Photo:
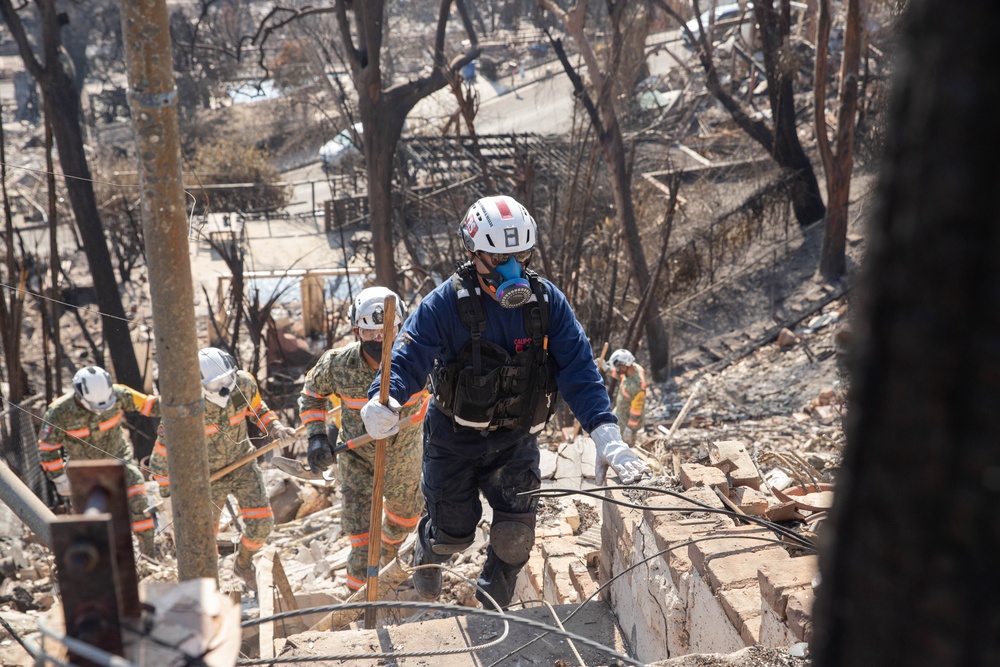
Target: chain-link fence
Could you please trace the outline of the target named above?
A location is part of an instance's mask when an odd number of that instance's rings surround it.
[[[32,397],[16,405],[5,400],[6,409],[0,415],[0,439],[2,439],[2,456],[4,461],[24,483],[49,507],[53,504],[50,487],[41,466],[34,423],[32,417],[32,410],[40,403],[41,397]]]

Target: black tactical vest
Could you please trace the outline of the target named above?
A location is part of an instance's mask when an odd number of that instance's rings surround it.
[[[500,346],[481,338],[487,324],[473,265],[467,262],[452,277],[459,314],[464,325],[470,330],[471,338],[453,361],[446,364],[437,359],[431,377],[431,388],[438,408],[458,425],[481,430],[485,434],[498,428],[536,433],[542,429],[555,410],[557,391],[553,364],[548,353],[549,296],[545,286],[534,272],[525,270],[533,295],[528,304],[522,307],[526,332],[532,337],[532,346],[527,350],[510,355]]]

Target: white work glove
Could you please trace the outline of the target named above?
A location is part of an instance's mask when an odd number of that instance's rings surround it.
[[[596,364],[600,372],[603,373],[607,372],[608,368],[608,365],[605,359],[601,358],[596,359]]]
[[[286,426],[278,422],[271,426],[271,433],[272,441],[275,440],[289,441],[295,438],[295,429]]]
[[[397,400],[390,397],[388,405],[382,405],[377,396],[370,399],[366,405],[362,407],[360,413],[368,434],[377,441],[399,433],[399,412],[401,407]]]
[[[640,481],[644,476],[651,475],[648,467],[622,440],[618,424],[608,422],[594,429],[590,435],[596,446],[595,480],[598,485],[604,485],[609,466],[619,477],[623,484],[633,484]]]
[[[60,496],[68,497],[71,496],[71,486],[67,475],[64,473],[52,479],[57,491]]]
[[[627,442],[631,440],[634,432],[631,428],[625,427],[622,432],[623,441]]]

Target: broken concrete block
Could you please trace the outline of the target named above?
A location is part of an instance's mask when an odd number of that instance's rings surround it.
[[[732,528],[714,531],[714,535],[725,536],[730,539],[718,539],[699,542],[688,545],[688,553],[693,565],[706,579],[716,591],[726,588],[747,586],[751,583],[756,586],[757,582],[757,571],[760,565],[771,560],[787,560],[791,557],[783,548],[772,546],[753,537],[772,537],[772,533],[765,529]],[[718,566],[712,567],[717,561],[721,561]]]
[[[761,613],[760,592],[755,585],[742,588],[724,589],[717,594],[721,605],[729,620],[740,634],[741,638],[748,646],[759,643],[761,620]]]
[[[722,470],[728,473],[733,486],[746,486],[759,490],[761,485],[761,480],[752,458],[742,442],[735,440],[715,441],[708,447],[709,461],[711,465],[723,469],[723,463],[728,461],[730,465],[728,470]]]
[[[795,502],[784,502],[779,504],[773,505],[766,510],[765,515],[768,520],[777,522],[793,520],[803,520],[804,518],[798,511]]]
[[[681,482],[686,491],[694,487],[717,488],[726,496],[729,492],[729,485],[725,475],[722,471],[717,468],[690,463],[681,464]]]
[[[577,594],[577,602],[582,602],[592,597],[596,592],[599,586],[594,574],[586,565],[581,562],[571,563],[569,567],[569,575],[572,583]]]
[[[772,562],[761,565],[758,572],[758,580],[762,597],[774,611],[781,620],[785,620],[788,598],[790,593],[800,589],[811,588],[811,582],[818,569],[818,556],[809,555],[797,557],[784,562]]]
[[[753,516],[763,516],[768,508],[768,498],[761,492],[753,488],[741,486],[734,489],[733,494],[733,499],[735,503],[745,514]]]
[[[786,610],[787,625],[793,634],[802,641],[811,641],[813,631],[812,612],[815,596],[811,588],[795,590],[789,594]]]

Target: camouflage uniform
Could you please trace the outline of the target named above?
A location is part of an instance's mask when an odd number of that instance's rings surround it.
[[[241,369],[237,374],[237,382],[225,407],[221,408],[209,401],[205,402],[205,429],[210,473],[219,470],[252,452],[254,448],[248,437],[246,419],[250,418],[267,434],[269,425],[277,424],[277,416],[261,398],[255,378]],[[212,483],[211,490],[217,532],[219,516],[229,494],[233,495],[239,503],[243,525],[241,548],[253,553],[263,546],[273,527],[274,520],[262,473],[255,461],[238,468]],[[150,461],[153,477],[158,482],[161,495],[169,496],[169,480],[167,462],[168,446],[164,431],[161,427]]]
[[[421,459],[421,430],[414,426],[421,423],[426,406],[427,393],[422,391],[410,397],[401,410],[400,433],[388,439],[384,486],[384,514],[381,534],[383,557],[394,556],[400,544],[415,528],[425,505],[420,489]],[[299,400],[300,418],[309,436],[326,432],[326,413],[330,395],[340,396],[343,408],[338,442],[346,442],[366,434],[359,410],[368,402],[367,392],[378,372],[366,364],[361,355],[360,341],[344,347],[327,351],[309,372]],[[366,582],[372,492],[376,449],[372,443],[339,453],[338,461],[343,500],[342,527],[350,537],[352,547],[347,566],[347,584],[350,589],[357,590]]]
[[[632,364],[635,371],[632,375],[617,374],[620,378],[618,394],[615,403],[614,412],[622,429],[623,439],[630,446],[634,445],[638,431],[644,424],[644,418],[646,391],[646,383],[644,377],[644,370],[639,364]],[[631,434],[626,436],[626,432]]]
[[[143,476],[135,463],[132,447],[124,437],[121,425],[125,412],[141,414],[148,417],[160,417],[159,402],[156,396],[149,396],[124,385],[114,384],[115,404],[104,412],[95,413],[80,405],[72,391],[52,401],[44,416],[38,442],[42,467],[51,480],[64,473],[65,459],[88,460],[113,458],[124,462],[127,494],[133,530],[141,540],[146,539],[145,532],[151,537],[155,521],[143,513],[148,506]]]

